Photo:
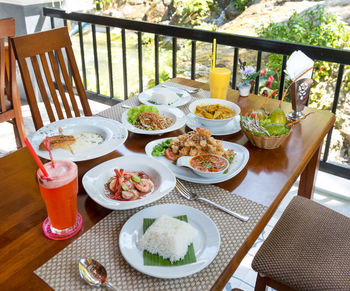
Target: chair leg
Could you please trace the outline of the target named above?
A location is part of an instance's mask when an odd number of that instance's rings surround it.
[[[16,142],[17,149],[19,149],[23,147],[24,145],[24,140],[25,136],[23,132],[20,132],[20,130],[18,128],[16,121],[14,121],[13,124],[14,133]]]
[[[259,276],[261,275],[258,272],[254,291],[265,291],[267,286],[267,282],[266,277]]]

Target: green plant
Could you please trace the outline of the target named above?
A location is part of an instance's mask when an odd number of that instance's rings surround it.
[[[169,73],[164,70],[159,74],[159,83],[162,83],[168,80],[170,80],[170,76]],[[153,88],[155,85],[155,81],[156,80],[152,79],[148,82],[147,88],[150,89],[148,88]]]
[[[257,28],[258,35],[265,38],[299,43],[317,46],[323,46],[333,48],[345,49],[350,39],[350,29],[334,15],[326,13],[324,7],[318,5],[314,8],[307,9],[302,15],[294,12],[288,21],[280,23],[271,23],[267,25],[263,25]],[[319,90],[315,90],[318,84],[336,78],[337,66],[336,64],[329,63],[322,61],[315,62],[313,76],[314,84],[310,98],[310,103],[315,102],[319,99]],[[282,55],[270,54],[268,62],[268,68],[279,72],[282,65]],[[350,73],[346,70],[345,77],[344,88],[350,88]]]
[[[240,11],[244,11],[246,7],[249,3],[250,2],[252,1],[250,0],[234,0],[233,3],[234,7],[238,10]]]
[[[110,7],[113,3],[113,0],[94,0],[93,2],[95,5],[95,9],[98,11],[109,8],[109,5]]]
[[[205,17],[209,16],[211,7],[213,6],[214,1],[212,0],[174,0],[174,8],[176,9],[176,13],[180,13],[181,14],[182,22],[187,22],[188,19],[189,21],[192,26],[196,25],[200,25]]]

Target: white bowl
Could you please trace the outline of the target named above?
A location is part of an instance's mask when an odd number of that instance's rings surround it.
[[[228,160],[225,158],[221,156],[215,155],[212,156],[217,156],[222,159],[226,162],[226,166],[223,170],[216,172],[207,172],[201,171],[193,167],[190,162],[192,158],[198,157],[196,156],[183,156],[177,159],[177,161],[176,165],[179,166],[184,166],[190,168],[196,174],[205,178],[214,178],[219,176],[225,172],[228,168],[230,164]]]
[[[232,102],[226,100],[220,99],[210,98],[206,98],[208,99],[200,99],[193,102],[189,105],[189,109],[190,111],[200,123],[209,128],[212,127],[217,127],[226,125],[229,122],[234,119],[237,119],[237,122],[239,122],[239,116],[241,111],[239,106],[236,104]],[[195,113],[196,106],[206,105],[210,105],[211,104],[217,104],[228,107],[229,108],[234,110],[236,114],[235,116],[229,118],[223,119],[211,119],[200,117],[197,115]]]
[[[169,168],[159,161],[143,155],[128,155],[106,161],[98,165],[91,169],[84,175],[82,180],[83,186],[87,194],[97,203],[106,208],[114,210],[125,210],[140,207],[156,201],[160,199],[170,192],[175,187],[176,179],[173,173]],[[154,190],[140,199],[129,201],[123,201],[110,199],[105,194],[105,184],[110,177],[115,175],[114,169],[125,169],[131,171],[143,171],[151,177],[154,184]]]

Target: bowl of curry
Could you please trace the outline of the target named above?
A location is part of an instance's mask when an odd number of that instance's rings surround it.
[[[200,123],[208,128],[212,127],[216,127],[225,125],[234,119],[236,119],[237,123],[239,122],[240,107],[236,104],[232,102],[226,100],[218,99],[209,98],[205,99],[200,99],[193,102],[189,106],[189,110],[196,118]]]
[[[183,166],[191,168],[193,172],[200,176],[208,178],[212,178],[222,174],[228,169],[229,165],[229,161],[225,158],[221,156],[212,154],[201,154],[193,157],[189,156],[185,156],[181,157],[177,160],[177,166]]]

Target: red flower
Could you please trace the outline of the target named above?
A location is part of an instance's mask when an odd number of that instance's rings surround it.
[[[274,81],[274,77],[270,75],[267,80],[267,81],[265,85],[267,88],[271,88],[272,82]]]
[[[260,76],[262,76],[266,74],[267,72],[266,67],[264,70],[260,71]]]
[[[276,68],[273,70],[277,72],[279,70]]]

